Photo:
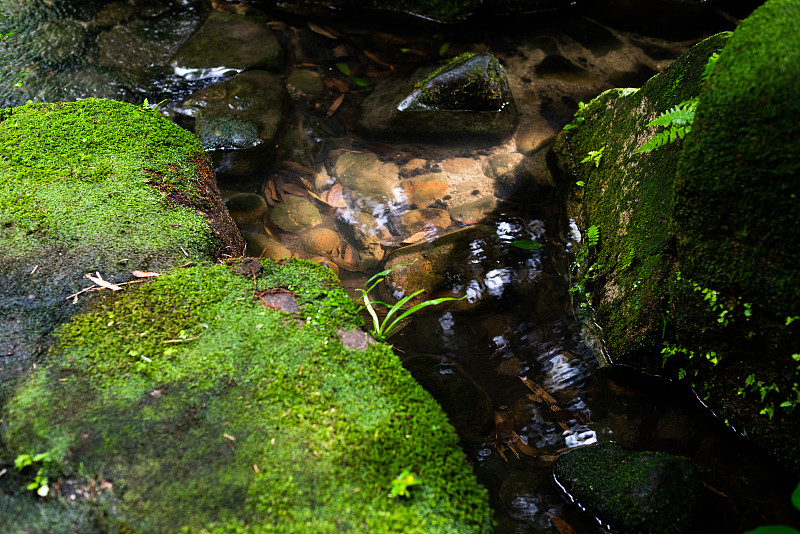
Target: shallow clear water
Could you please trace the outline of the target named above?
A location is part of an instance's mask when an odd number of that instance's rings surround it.
[[[484,20],[454,29],[403,19],[347,16],[319,21],[274,14],[271,26],[288,53],[285,79],[296,69],[313,70],[323,85],[319,93],[294,97],[277,148],[213,153],[221,190],[227,198],[242,192],[261,195],[270,206],[285,203],[287,197],[317,195],[332,205],[319,210],[323,226],[338,234],[335,248],[313,251],[299,233],[283,231],[262,219],[241,224],[246,232],[276,238],[294,255],[327,260],[353,294],[378,267],[385,254],[407,242],[430,242],[440,235],[477,224],[487,228],[486,237],[472,241],[464,263],[443,274],[453,292],[467,295],[468,309],[442,308],[418,316],[391,340],[407,368],[441,402],[459,432],[479,479],[489,489],[500,533],[566,532],[564,524],[584,534],[606,530],[566,500],[552,482],[552,463],[563,450],[599,441],[614,441],[636,450],[662,451],[691,457],[701,467],[706,485],[695,532],[737,532],[766,523],[800,524],[787,501],[795,480],[704,411],[688,390],[624,369],[607,367],[595,332],[569,291],[572,226],[562,215],[543,157],[553,137],[579,106],[609,87],[638,86],[703,37],[733,27],[735,18],[747,14],[746,1],[726,12],[675,2],[658,2],[637,13],[636,3],[614,2],[524,18]],[[226,70],[203,76],[171,66],[168,48],[189,37],[212,7],[204,1],[133,2],[134,12],[111,2],[81,3],[79,9],[33,1],[13,22],[7,12],[0,19],[5,32],[15,20],[21,38],[1,51],[4,78],[28,71],[22,88],[3,87],[0,97],[5,103],[104,96],[135,102],[167,100],[164,110],[189,127],[193,119],[176,112],[179,103],[193,91],[234,74]],[[419,68],[431,68],[462,51],[492,51],[504,64],[520,116],[519,127],[510,140],[494,145],[474,141],[447,145],[412,139],[401,142],[361,138],[353,133],[354,113],[375,84],[385,80],[403,84]],[[378,200],[338,186],[337,161],[345,153],[373,159],[373,172],[387,172],[387,184],[394,193],[401,182],[435,171],[448,177],[447,192],[431,198],[430,205],[418,205],[402,193]],[[526,168],[517,194],[498,188],[482,169],[496,156],[511,156],[516,168]],[[108,51],[110,31],[129,27],[164,44],[159,49]],[[341,223],[354,219],[366,213],[378,242],[368,257]],[[409,213],[425,206],[442,219],[417,227],[405,220]],[[58,47],[30,36],[43,31],[67,32],[72,36]],[[258,5],[215,2],[216,9],[232,11],[259,9]],[[523,250],[510,245],[514,240],[533,240],[544,245],[538,250]],[[113,5],[115,25],[98,23],[98,13]],[[477,201],[485,202],[478,211],[458,210]],[[337,65],[343,62],[353,69],[348,76]],[[116,53],[128,59],[115,63]]]

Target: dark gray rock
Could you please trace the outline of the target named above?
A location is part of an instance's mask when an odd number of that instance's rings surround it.
[[[555,464],[554,471],[555,480],[569,498],[594,515],[604,524],[609,524],[623,532],[645,532],[655,534],[671,534],[685,532],[689,529],[702,482],[698,468],[687,458],[652,452],[631,452],[614,443],[604,443],[575,449],[561,456]]]

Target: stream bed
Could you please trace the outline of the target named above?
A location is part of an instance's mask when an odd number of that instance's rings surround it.
[[[242,68],[182,69],[172,57],[211,13],[262,15],[285,54],[284,65],[268,79],[285,85],[288,93],[277,134],[270,142],[256,141],[247,149],[221,148],[212,152],[220,188],[247,241],[250,256],[298,256],[324,262],[337,272],[353,297],[393,251],[404,246],[435,247],[442,236],[459,234],[458,252],[437,274],[443,281],[435,296],[467,296],[456,305],[433,307],[417,315],[390,340],[407,369],[439,400],[459,433],[480,482],[488,488],[497,521],[496,533],[612,532],[561,495],[552,478],[552,464],[560,453],[577,446],[613,441],[634,450],[664,452],[692,457],[703,473],[704,487],[694,532],[741,532],[759,525],[797,522],[787,498],[797,481],[718,420],[687,389],[610,364],[597,331],[572,288],[571,263],[582,231],[564,217],[546,159],[549,145],[581,103],[612,87],[638,87],[702,38],[733,27],[754,5],[732,3],[726,12],[702,3],[661,2],[652,14],[621,1],[555,12],[476,21],[452,28],[398,15],[375,14],[299,17],[248,3],[184,1],[168,2],[83,2],[80,7],[32,2],[25,14],[4,13],[0,30],[18,29],[17,39],[2,51],[2,77],[15,80],[24,72],[22,86],[2,85],[2,105],[96,96],[161,104],[161,111],[188,128],[196,128],[197,108],[185,102],[204,88],[223,87]],[[520,119],[513,134],[497,142],[469,138],[453,141],[363,135],[358,118],[369,95],[383,87],[400,86],[462,52],[492,52],[504,66]],[[526,250],[512,244],[521,241],[538,244]]]

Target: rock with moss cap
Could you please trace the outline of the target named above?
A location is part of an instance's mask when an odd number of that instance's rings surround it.
[[[688,531],[702,486],[702,479],[698,468],[687,458],[652,452],[639,453],[626,450],[612,442],[575,449],[561,456],[554,466],[555,480],[569,498],[600,519],[603,524],[609,524],[623,532],[647,532],[653,534],[676,534]]]
[[[219,257],[242,254],[243,242],[220,198],[211,163],[194,136],[153,111],[128,104],[104,100],[90,99],[72,103],[30,104],[14,109],[13,116],[0,123],[0,278],[0,352],[6,356],[0,369],[1,399],[10,377],[27,368],[47,344],[48,335],[55,327],[109,290],[65,298],[94,285],[83,275],[88,274],[117,284],[136,280],[131,271],[160,272],[188,263],[206,264]]]
[[[718,35],[697,45],[637,92],[613,90],[600,96],[578,113],[585,120],[559,135],[552,155],[566,178],[562,186],[571,188],[571,211],[582,227],[599,226],[600,240],[590,253],[594,281],[587,282],[609,354],[617,361],[647,370],[687,377],[702,400],[755,442],[795,471],[800,470],[800,450],[795,437],[800,430],[796,409],[800,397],[797,347],[800,342],[800,286],[796,195],[800,189],[800,146],[793,132],[800,114],[797,97],[798,53],[796,28],[800,15],[794,2],[771,0],[752,13],[730,37]],[[697,98],[695,120],[685,140],[669,143],[649,152],[635,154],[657,131],[646,123],[689,98]],[[722,48],[704,86],[700,82],[708,55]],[[604,150],[597,163],[580,161],[591,151]],[[577,181],[586,182],[584,187],[570,186]]]
[[[3,440],[11,457],[32,451],[50,451],[49,474],[53,491],[40,513],[28,513],[29,497],[0,492],[0,500],[12,529],[40,531],[44,516],[61,518],[60,528],[90,533],[123,530],[127,532],[325,532],[329,531],[491,533],[492,523],[486,492],[477,483],[452,427],[436,402],[412,378],[386,344],[352,343],[352,334],[362,322],[352,301],[328,269],[303,259],[281,262],[248,259],[221,265],[180,268],[111,298],[89,313],[79,315],[61,329],[46,366],[29,378],[3,410]],[[392,480],[407,468],[421,480],[407,498],[389,499]],[[18,486],[29,473],[13,474]],[[83,497],[99,485],[92,498]]]
[[[498,140],[509,134],[516,124],[517,113],[503,67],[492,54],[477,54],[467,53],[453,59],[445,65],[418,80],[413,86],[398,87],[396,81],[388,80],[377,86],[373,92],[362,104],[357,119],[360,127],[365,133],[393,136],[413,135],[434,136],[439,140],[467,137]]]
[[[736,426],[800,473],[798,402],[800,398],[800,320],[800,225],[800,136],[796,133],[800,118],[800,33],[800,9],[795,1],[769,0],[738,27],[723,50],[700,97],[692,132],[687,136],[676,173],[674,220],[681,279],[674,282],[676,327],[685,346],[699,354],[716,353],[720,358],[718,366],[692,364],[700,369],[699,393]],[[761,387],[774,387],[762,401]]]

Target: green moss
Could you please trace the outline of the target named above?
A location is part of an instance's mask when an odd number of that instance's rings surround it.
[[[602,327],[607,347],[614,360],[656,370],[661,366],[660,348],[663,342],[669,297],[667,282],[675,265],[674,234],[670,220],[671,194],[681,143],[674,143],[645,154],[633,154],[654,132],[645,125],[661,112],[699,93],[703,69],[708,57],[723,46],[729,35],[722,33],[701,42],[638,90],[612,89],[600,95],[578,112],[583,121],[561,135],[555,147],[557,164],[566,175],[562,188],[563,193],[571,197],[572,215],[584,229],[595,224],[600,230],[601,241],[589,261],[595,265],[595,280],[590,284],[597,321]],[[604,149],[599,165],[581,161],[589,152]],[[586,184],[582,187],[575,186],[578,180]]]
[[[154,112],[128,104],[105,100],[89,99],[75,103],[30,104],[5,112],[0,131],[0,254],[18,256],[42,244],[98,245],[107,250],[123,248],[157,250],[172,245],[173,251],[182,254],[173,244],[180,243],[195,262],[217,247],[208,231],[208,225],[201,215],[183,206],[202,209],[204,196],[197,173],[198,166],[205,163],[206,157],[194,136]]]
[[[625,532],[674,533],[685,532],[690,525],[702,481],[699,471],[688,459],[659,453],[637,453],[628,451],[613,443],[605,443],[597,445],[576,449],[560,457],[553,469],[556,479],[573,498],[603,521]]]
[[[441,110],[497,111],[507,105],[510,98],[504,71],[497,58],[489,54],[478,54],[467,52],[452,59],[416,83],[413,89],[421,91],[418,102],[426,108]]]
[[[800,373],[791,355],[800,352],[800,327],[786,324],[786,318],[800,315],[800,227],[796,224],[800,214],[800,139],[796,133],[800,114],[800,100],[797,85],[800,74],[800,37],[795,29],[800,21],[800,7],[793,1],[770,0],[741,23],[721,53],[714,70],[700,97],[692,133],[687,137],[676,175],[674,217],[681,268],[686,280],[719,293],[718,299],[730,312],[727,323],[709,319],[708,307],[698,292],[683,291],[675,303],[683,343],[697,351],[714,350],[725,355],[714,369],[699,367],[698,388],[722,415],[799,471],[800,455],[794,437],[799,431],[797,414],[778,407],[783,402],[797,400]],[[745,379],[752,374],[756,380],[777,387],[762,400],[759,392],[746,388]],[[770,420],[757,412],[772,405],[776,415]],[[750,305],[746,316],[744,304]]]
[[[174,270],[71,321],[61,329],[48,367],[30,379],[11,401],[2,417],[8,426],[3,436],[12,454],[33,450],[50,450],[83,483],[92,478],[113,481],[113,489],[96,502],[99,531],[124,525],[136,532],[311,532],[357,531],[384,532],[490,532],[491,516],[484,489],[478,486],[443,411],[409,375],[387,345],[376,344],[363,351],[345,349],[335,329],[351,327],[359,321],[354,306],[328,270],[300,259],[281,264],[264,260],[261,270],[251,264],[220,265]],[[275,286],[294,291],[298,314],[267,308],[256,295]],[[411,499],[388,499],[389,482],[408,466],[424,483],[413,488]]]

